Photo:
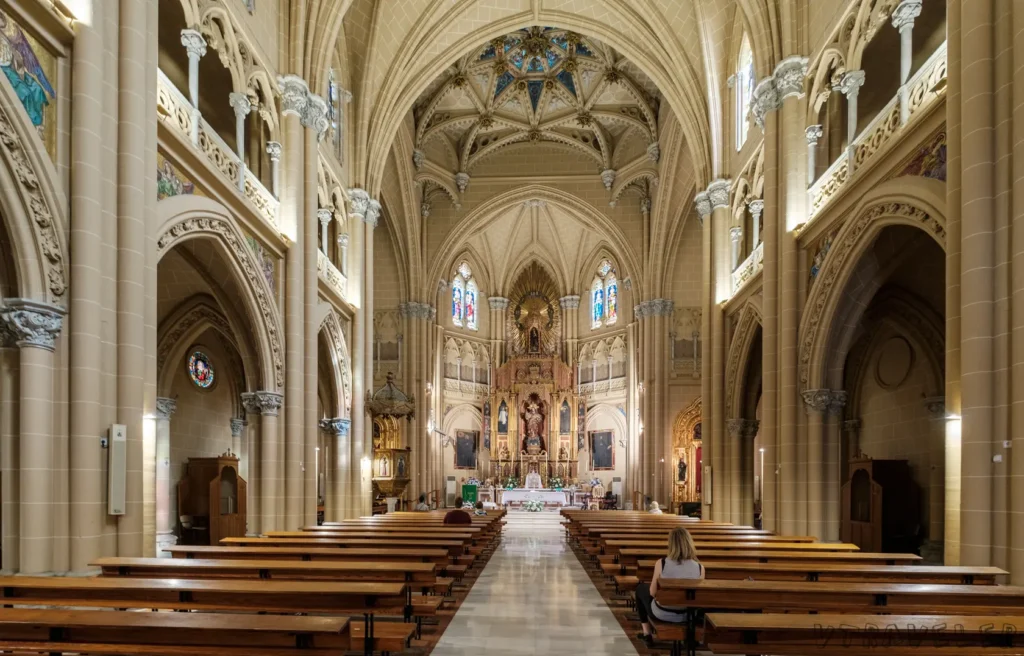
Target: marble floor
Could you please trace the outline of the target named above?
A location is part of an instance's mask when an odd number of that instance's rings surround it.
[[[490,560],[432,652],[433,656],[509,656],[515,654],[585,654],[589,656],[636,656],[637,652],[576,558],[566,544],[558,512],[509,512],[502,543]]]

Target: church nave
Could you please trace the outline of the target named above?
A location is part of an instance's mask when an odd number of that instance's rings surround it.
[[[548,512],[536,513],[511,512],[507,516],[501,546],[497,549],[432,652],[433,656],[459,656],[485,653],[489,656],[536,653],[557,654],[587,654],[591,656],[631,655],[637,652],[566,543],[560,515]]]

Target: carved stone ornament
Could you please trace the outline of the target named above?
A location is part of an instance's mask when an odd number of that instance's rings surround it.
[[[781,107],[781,98],[773,76],[769,76],[763,80],[755,87],[752,98],[751,107],[751,112],[758,127],[763,130],[765,118],[768,113],[776,110]]]
[[[730,436],[734,438],[750,438],[755,437],[759,429],[760,422],[757,420],[739,418],[737,419],[731,419],[727,420],[726,425],[727,430]]]
[[[230,425],[231,433],[232,437],[240,437],[243,433],[245,426],[246,428],[247,423],[244,419],[238,418],[231,418],[230,421]]]
[[[632,290],[632,282],[631,278],[627,277],[628,278],[623,279],[622,283],[625,290],[630,291]]]
[[[710,183],[707,189],[707,194],[712,210],[729,206],[729,194],[731,181],[727,179],[718,179]]]
[[[460,193],[464,193],[470,181],[470,177],[468,173],[464,172],[458,172],[455,177],[455,181],[458,189]]]
[[[805,130],[805,136],[808,144],[811,146],[817,145],[818,141],[823,135],[823,128],[821,124],[808,126]]]
[[[755,221],[759,219],[763,211],[764,203],[763,199],[756,199],[748,202],[748,208],[751,214]]]
[[[862,69],[843,73],[838,82],[837,89],[849,99],[855,97],[859,92],[865,81],[865,73]]]
[[[412,161],[416,169],[419,170],[421,169],[426,160],[425,153],[419,149],[414,149],[412,156]]]
[[[421,204],[420,210],[421,212],[421,218],[425,220],[429,218],[431,214],[431,205],[428,201],[424,200]]]
[[[945,419],[945,396],[937,396],[935,397],[929,397],[924,399],[925,406],[932,420],[941,420]]]
[[[155,410],[157,418],[167,420],[169,420],[175,412],[177,405],[175,399],[164,397],[157,397]]]
[[[660,148],[659,144],[656,140],[647,147],[647,154],[650,161],[657,163],[660,159]]]
[[[416,302],[406,302],[399,305],[399,313],[401,317],[433,321],[436,317],[436,309],[429,304]]]
[[[328,110],[328,105],[326,100],[318,95],[314,94],[309,94],[301,118],[302,125],[316,132],[318,141],[322,141],[330,125],[330,122],[327,116]]]
[[[251,249],[234,226],[222,219],[211,217],[194,218],[190,217],[173,224],[157,240],[158,255],[163,253],[175,245],[181,240],[196,233],[204,233],[219,237],[233,255],[241,270],[246,281],[254,296],[262,324],[265,328],[274,370],[274,381],[278,388],[284,388],[284,365],[281,332],[275,301],[261,267],[256,261]]]
[[[49,302],[62,306],[67,288],[64,251],[55,218],[59,213],[58,208],[51,208],[44,197],[41,177],[37,172],[37,166],[29,152],[35,153],[35,146],[26,149],[26,144],[8,113],[0,108],[0,144],[2,151],[0,158],[6,160],[13,173],[18,193],[24,201],[31,219],[36,243],[41,254],[49,295]]]
[[[325,331],[329,341],[339,361],[336,365],[340,370],[342,393],[342,406],[345,414],[351,415],[352,391],[351,368],[350,356],[345,340],[344,333],[336,314],[332,309],[325,317],[320,328]]]
[[[191,29],[183,29],[181,32],[181,43],[186,49],[189,58],[201,59],[207,53],[207,43],[199,31]]]
[[[709,195],[706,191],[696,193],[695,200],[696,208],[701,225],[703,226],[705,219],[712,213],[712,204]]]
[[[237,117],[245,117],[253,110],[253,104],[246,93],[233,92],[229,94],[229,103]]]
[[[281,156],[282,152],[282,145],[278,142],[271,141],[266,144],[266,151],[271,161],[280,161]]]
[[[568,295],[563,297],[559,299],[560,306],[563,310],[572,309],[578,309],[580,305],[580,296],[576,295]]]
[[[892,25],[901,32],[905,29],[912,29],[916,18],[921,15],[922,7],[922,0],[902,0],[893,11],[891,17]]]
[[[828,410],[829,413],[836,416],[841,416],[848,400],[848,393],[843,390],[833,390],[832,397]]]
[[[616,177],[616,171],[613,169],[607,169],[601,172],[601,178],[606,190],[611,190],[614,184]]]
[[[523,206],[527,208],[541,208],[546,207],[546,201],[542,199],[529,199],[523,202]]]
[[[350,435],[351,420],[343,418],[325,418],[320,420],[319,425],[320,429],[329,435],[337,437],[346,437]]]
[[[805,405],[805,409],[808,414],[817,413],[821,414],[827,411],[832,402],[832,390],[826,389],[801,390],[801,396]]]
[[[381,209],[381,205],[379,201],[371,199],[365,216],[364,221],[373,228],[377,227]]]
[[[281,110],[282,114],[287,115],[291,114],[302,118],[310,95],[306,81],[294,74],[289,74],[278,77],[278,85],[281,92]]]
[[[360,188],[350,188],[348,192],[351,214],[356,217],[362,220],[366,221],[366,215],[369,209],[370,199],[369,193]]]
[[[489,307],[493,310],[505,310],[508,308],[510,301],[508,298],[500,297],[489,297],[488,300]]]
[[[652,208],[652,200],[650,196],[645,196],[641,198],[640,203],[641,212],[644,214],[649,214]]]
[[[743,231],[741,226],[735,226],[730,229],[730,238],[733,243],[738,242],[742,237]]]
[[[634,311],[637,318],[641,318],[661,316],[671,316],[674,309],[674,301],[667,299],[651,299],[653,300],[644,301],[634,307]]]
[[[283,395],[278,393],[263,391],[256,391],[258,392],[244,393],[241,396],[243,406],[248,414],[257,414],[269,416],[278,416],[281,407],[283,403]]]
[[[326,227],[330,223],[333,218],[334,213],[333,209],[327,208],[321,208],[317,210],[317,217],[320,223]]]
[[[4,342],[11,342],[19,347],[30,347],[41,348],[53,351],[56,337],[61,331],[65,309],[25,299],[6,299],[4,305],[0,307],[0,329],[4,334]]]
[[[800,56],[791,56],[781,61],[775,68],[774,75],[775,85],[780,102],[791,96],[800,97],[804,94],[804,81],[807,74],[808,64],[808,58]]]

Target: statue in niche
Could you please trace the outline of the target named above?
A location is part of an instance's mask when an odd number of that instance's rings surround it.
[[[678,478],[678,482],[682,483],[686,482],[687,466],[686,462],[680,458],[678,462],[677,468]]]
[[[535,326],[529,330],[529,353],[534,354],[540,352],[540,335],[539,331]]]
[[[535,400],[531,399],[526,402],[523,414],[523,421],[525,429],[525,437],[523,441],[523,450],[532,453],[537,453],[545,449],[543,439],[541,434],[543,429],[544,416],[541,411],[540,403]]]
[[[568,452],[565,446],[560,446],[558,454],[558,460],[568,460]]]
[[[379,462],[379,469],[378,469],[380,477],[386,477],[390,475],[390,463],[386,455],[382,455]]]

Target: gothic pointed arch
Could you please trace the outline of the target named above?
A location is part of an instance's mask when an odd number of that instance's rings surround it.
[[[284,387],[284,368],[281,325],[272,293],[256,259],[230,214],[223,206],[207,198],[189,195],[180,195],[160,201],[157,205],[157,261],[177,245],[195,239],[209,239],[222,256],[237,279],[243,296],[242,301],[251,324],[261,378],[260,387],[266,390],[278,390]]]
[[[740,313],[736,328],[731,341],[727,358],[725,411],[727,418],[740,418],[742,413],[741,405],[744,399],[743,388],[745,380],[745,373],[749,367],[755,337],[762,324],[761,297],[755,296],[747,301]]]
[[[351,414],[352,394],[352,373],[350,356],[341,322],[337,314],[329,304],[321,303],[321,312],[325,310],[323,318],[319,325],[319,333],[325,344],[329,358],[330,370],[330,385],[332,392],[332,400],[335,404],[329,411],[332,417],[350,418]]]

